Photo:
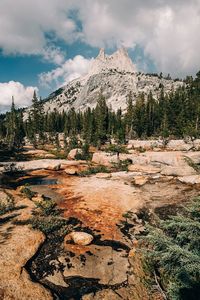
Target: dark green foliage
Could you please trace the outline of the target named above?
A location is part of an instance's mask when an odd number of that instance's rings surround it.
[[[45,216],[54,215],[58,215],[59,211],[56,208],[56,204],[54,200],[48,197],[45,197],[43,194],[41,201],[36,202],[36,206],[40,209],[40,215]]]
[[[21,111],[17,111],[15,107],[14,100],[13,96],[12,99],[11,111],[6,114],[5,121],[5,129],[6,127],[5,134],[5,141],[8,146],[8,149],[11,150],[15,150],[20,148],[23,143],[23,139],[25,134],[24,132],[23,121],[23,116]],[[4,124],[0,125],[3,126],[3,125]]]
[[[48,217],[37,216],[30,219],[29,222],[31,225],[33,229],[39,230],[43,232],[44,234],[48,234],[65,226],[66,224],[67,226],[67,220],[65,220],[50,216]]]
[[[112,164],[115,171],[128,171],[128,166],[133,163],[128,159],[124,160],[119,160],[117,163],[113,162]]]
[[[106,151],[114,153],[118,154],[117,155],[118,157],[120,153],[128,153],[128,152],[125,146],[118,144],[110,144],[107,148],[106,146]]]
[[[75,157],[76,160],[90,160],[92,156],[91,155],[89,151],[89,147],[90,147],[88,143],[84,143],[82,146],[81,151],[81,153],[78,152]]]
[[[78,140],[84,140],[85,143],[99,147],[114,138],[118,144],[125,144],[127,139],[134,138],[146,138],[154,136],[162,137],[165,145],[169,137],[181,138],[188,137],[192,140],[200,136],[200,76],[198,72],[195,79],[190,76],[185,79],[185,85],[167,94],[162,84],[158,89],[158,96],[156,100],[150,90],[148,95],[141,94],[136,97],[131,92],[127,97],[127,112],[123,115],[121,108],[116,112],[112,111],[112,108],[107,106],[104,95],[101,92],[97,100],[97,105],[95,109],[88,108],[84,111],[76,111],[73,107],[67,112],[64,111],[60,112],[55,109],[50,112],[44,113],[43,106],[43,101],[38,99],[35,92],[32,99],[33,104],[27,118],[23,122],[23,116],[22,111],[15,110],[14,101],[12,104],[11,111],[5,115],[0,115],[0,135],[1,141],[0,148],[7,144],[9,149],[21,147],[25,134],[35,147],[47,143],[55,144],[60,152],[60,147],[58,139],[58,133],[64,132],[65,138],[64,145],[66,154],[70,149],[80,147]],[[66,142],[66,137],[71,138]]]
[[[191,299],[199,299],[200,295],[200,216],[200,198],[197,198],[188,206],[182,214],[171,217],[164,221],[160,222],[159,228],[149,227],[149,233],[146,238],[148,242],[152,245],[153,249],[149,252],[148,259],[151,263],[153,268],[159,271],[163,285],[167,290],[169,298],[174,300]]]
[[[86,176],[99,173],[110,173],[110,171],[107,167],[99,165],[100,166],[93,167],[95,166],[90,166],[87,170],[83,171],[82,171],[78,174],[81,176]]]
[[[25,195],[27,198],[31,200],[36,194],[35,192],[31,191],[31,189],[26,186],[23,186],[20,191],[21,191],[21,193]]]

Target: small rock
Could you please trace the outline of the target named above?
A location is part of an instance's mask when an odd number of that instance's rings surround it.
[[[88,245],[92,242],[93,238],[93,236],[85,232],[74,232],[70,233],[67,237],[68,237],[73,240],[73,241],[75,244],[84,246]]]
[[[71,167],[67,168],[64,170],[66,174],[70,175],[74,175],[77,174],[77,169],[72,167],[70,168]]]

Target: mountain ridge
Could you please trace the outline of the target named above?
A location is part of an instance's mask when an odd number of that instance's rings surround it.
[[[87,74],[71,81],[66,85],[51,93],[45,100],[44,108],[46,112],[56,109],[59,111],[67,111],[74,106],[75,111],[88,109],[88,107],[93,108],[96,106],[97,100],[100,92],[104,95],[108,106],[111,106],[114,111],[116,111],[120,108],[124,111],[126,110],[127,102],[127,98],[131,91],[134,100],[139,94],[144,93],[145,97],[151,91],[155,99],[158,99],[162,86],[165,93],[169,93],[171,91],[176,89],[184,84],[182,81],[175,81],[171,79],[162,78],[158,76],[138,72],[136,67],[130,58],[125,48],[118,49],[117,51],[110,55],[105,54],[104,48],[101,48],[97,57],[93,61]]]

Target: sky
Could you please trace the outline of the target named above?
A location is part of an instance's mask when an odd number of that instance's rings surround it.
[[[56,89],[73,79],[85,74],[90,66],[92,60],[98,53],[101,47],[105,48],[107,53],[111,53],[121,46],[126,47],[130,56],[139,71],[148,72],[154,72],[168,74],[175,78],[183,78],[187,75],[195,75],[200,68],[200,0],[61,0],[0,0],[0,113],[9,110],[12,96],[14,96],[16,107],[22,107],[30,105],[34,89],[43,99]]]

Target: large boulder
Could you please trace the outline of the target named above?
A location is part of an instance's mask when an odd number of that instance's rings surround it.
[[[187,143],[183,140],[170,140],[166,146],[166,149],[173,151],[188,151],[193,148],[193,146],[192,142],[187,142]]]
[[[97,164],[99,165],[110,166],[113,164],[111,163],[116,163],[118,162],[117,155],[113,155],[109,153],[103,152],[97,152],[95,153],[94,153],[92,158],[92,162]]]
[[[153,164],[159,165],[157,164],[164,165],[175,166],[186,165],[185,160],[184,162],[183,157],[181,153],[173,152],[147,152],[144,154],[148,160],[149,164],[155,165]]]
[[[181,165],[180,167],[178,166],[172,167],[174,166],[166,166],[161,170],[161,174],[167,176],[185,176],[196,175],[196,171],[191,167],[187,165],[183,167]]]
[[[195,164],[200,164],[200,151],[196,151],[194,152],[187,152],[189,153],[185,154],[185,157],[187,157]]]
[[[155,148],[161,148],[163,146],[162,141],[158,140],[129,140],[128,145],[128,147],[132,147],[131,146],[135,149],[138,149],[151,150]]]
[[[72,159],[73,161],[75,159],[77,154],[81,154],[82,153],[82,149],[78,148],[77,148],[70,150],[70,151],[67,158],[70,160]]]
[[[70,241],[68,240],[73,240],[74,243],[78,245],[84,246],[88,245],[92,242],[93,238],[93,236],[85,232],[73,232],[69,234],[65,237],[65,242]]]

